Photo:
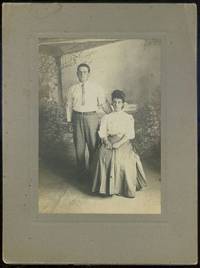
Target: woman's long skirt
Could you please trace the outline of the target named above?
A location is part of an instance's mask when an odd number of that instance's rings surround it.
[[[107,149],[105,145],[101,145],[97,151],[95,157],[93,161],[92,170],[93,183],[92,188],[92,192],[97,192],[101,194],[110,195],[115,195],[113,194],[121,195],[129,197],[135,197],[136,190],[141,190],[146,184],[146,180],[144,171],[139,157],[133,150],[132,146],[130,142],[127,142],[117,149]]]

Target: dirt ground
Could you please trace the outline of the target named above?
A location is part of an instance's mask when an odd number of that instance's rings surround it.
[[[128,198],[120,196],[104,197],[91,194],[89,185],[88,185],[87,181],[80,182],[76,175],[76,168],[73,156],[71,160],[71,165],[59,164],[56,165],[40,163],[39,182],[39,213],[93,213],[111,213],[142,214],[160,214],[161,210],[160,202],[161,197],[160,188],[160,173],[154,168],[146,162],[143,163],[144,168],[148,182],[148,186],[141,191],[137,192],[135,198]]]

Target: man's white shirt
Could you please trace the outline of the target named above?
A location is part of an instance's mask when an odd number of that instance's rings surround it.
[[[73,111],[82,112],[87,112],[98,111],[99,107],[100,106],[105,103],[105,93],[103,88],[99,85],[91,81],[88,81],[84,83],[85,95],[84,93],[85,103],[86,104],[82,105],[82,83],[78,83],[70,87],[65,97],[66,109],[67,117],[67,121],[71,123],[72,113]]]

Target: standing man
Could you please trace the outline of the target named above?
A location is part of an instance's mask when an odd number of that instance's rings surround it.
[[[84,175],[86,170],[85,161],[85,153],[86,145],[87,143],[89,154],[89,164],[90,166],[97,144],[97,139],[99,123],[99,119],[97,114],[97,110],[101,107],[105,112],[111,111],[108,109],[104,91],[100,86],[90,81],[89,82],[90,70],[90,66],[84,63],[77,66],[77,75],[79,82],[71,87],[68,91],[66,103],[67,122],[73,129],[73,136],[75,148],[77,163],[80,176]]]

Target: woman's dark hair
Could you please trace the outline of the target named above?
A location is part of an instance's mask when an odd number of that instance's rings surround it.
[[[77,70],[78,72],[81,67],[86,67],[87,68],[89,73],[90,73],[90,66],[89,65],[85,63],[82,63],[78,65]]]
[[[115,90],[113,91],[111,97],[112,95],[112,100],[116,98],[121,99],[124,103],[125,101],[125,93],[121,90]]]

